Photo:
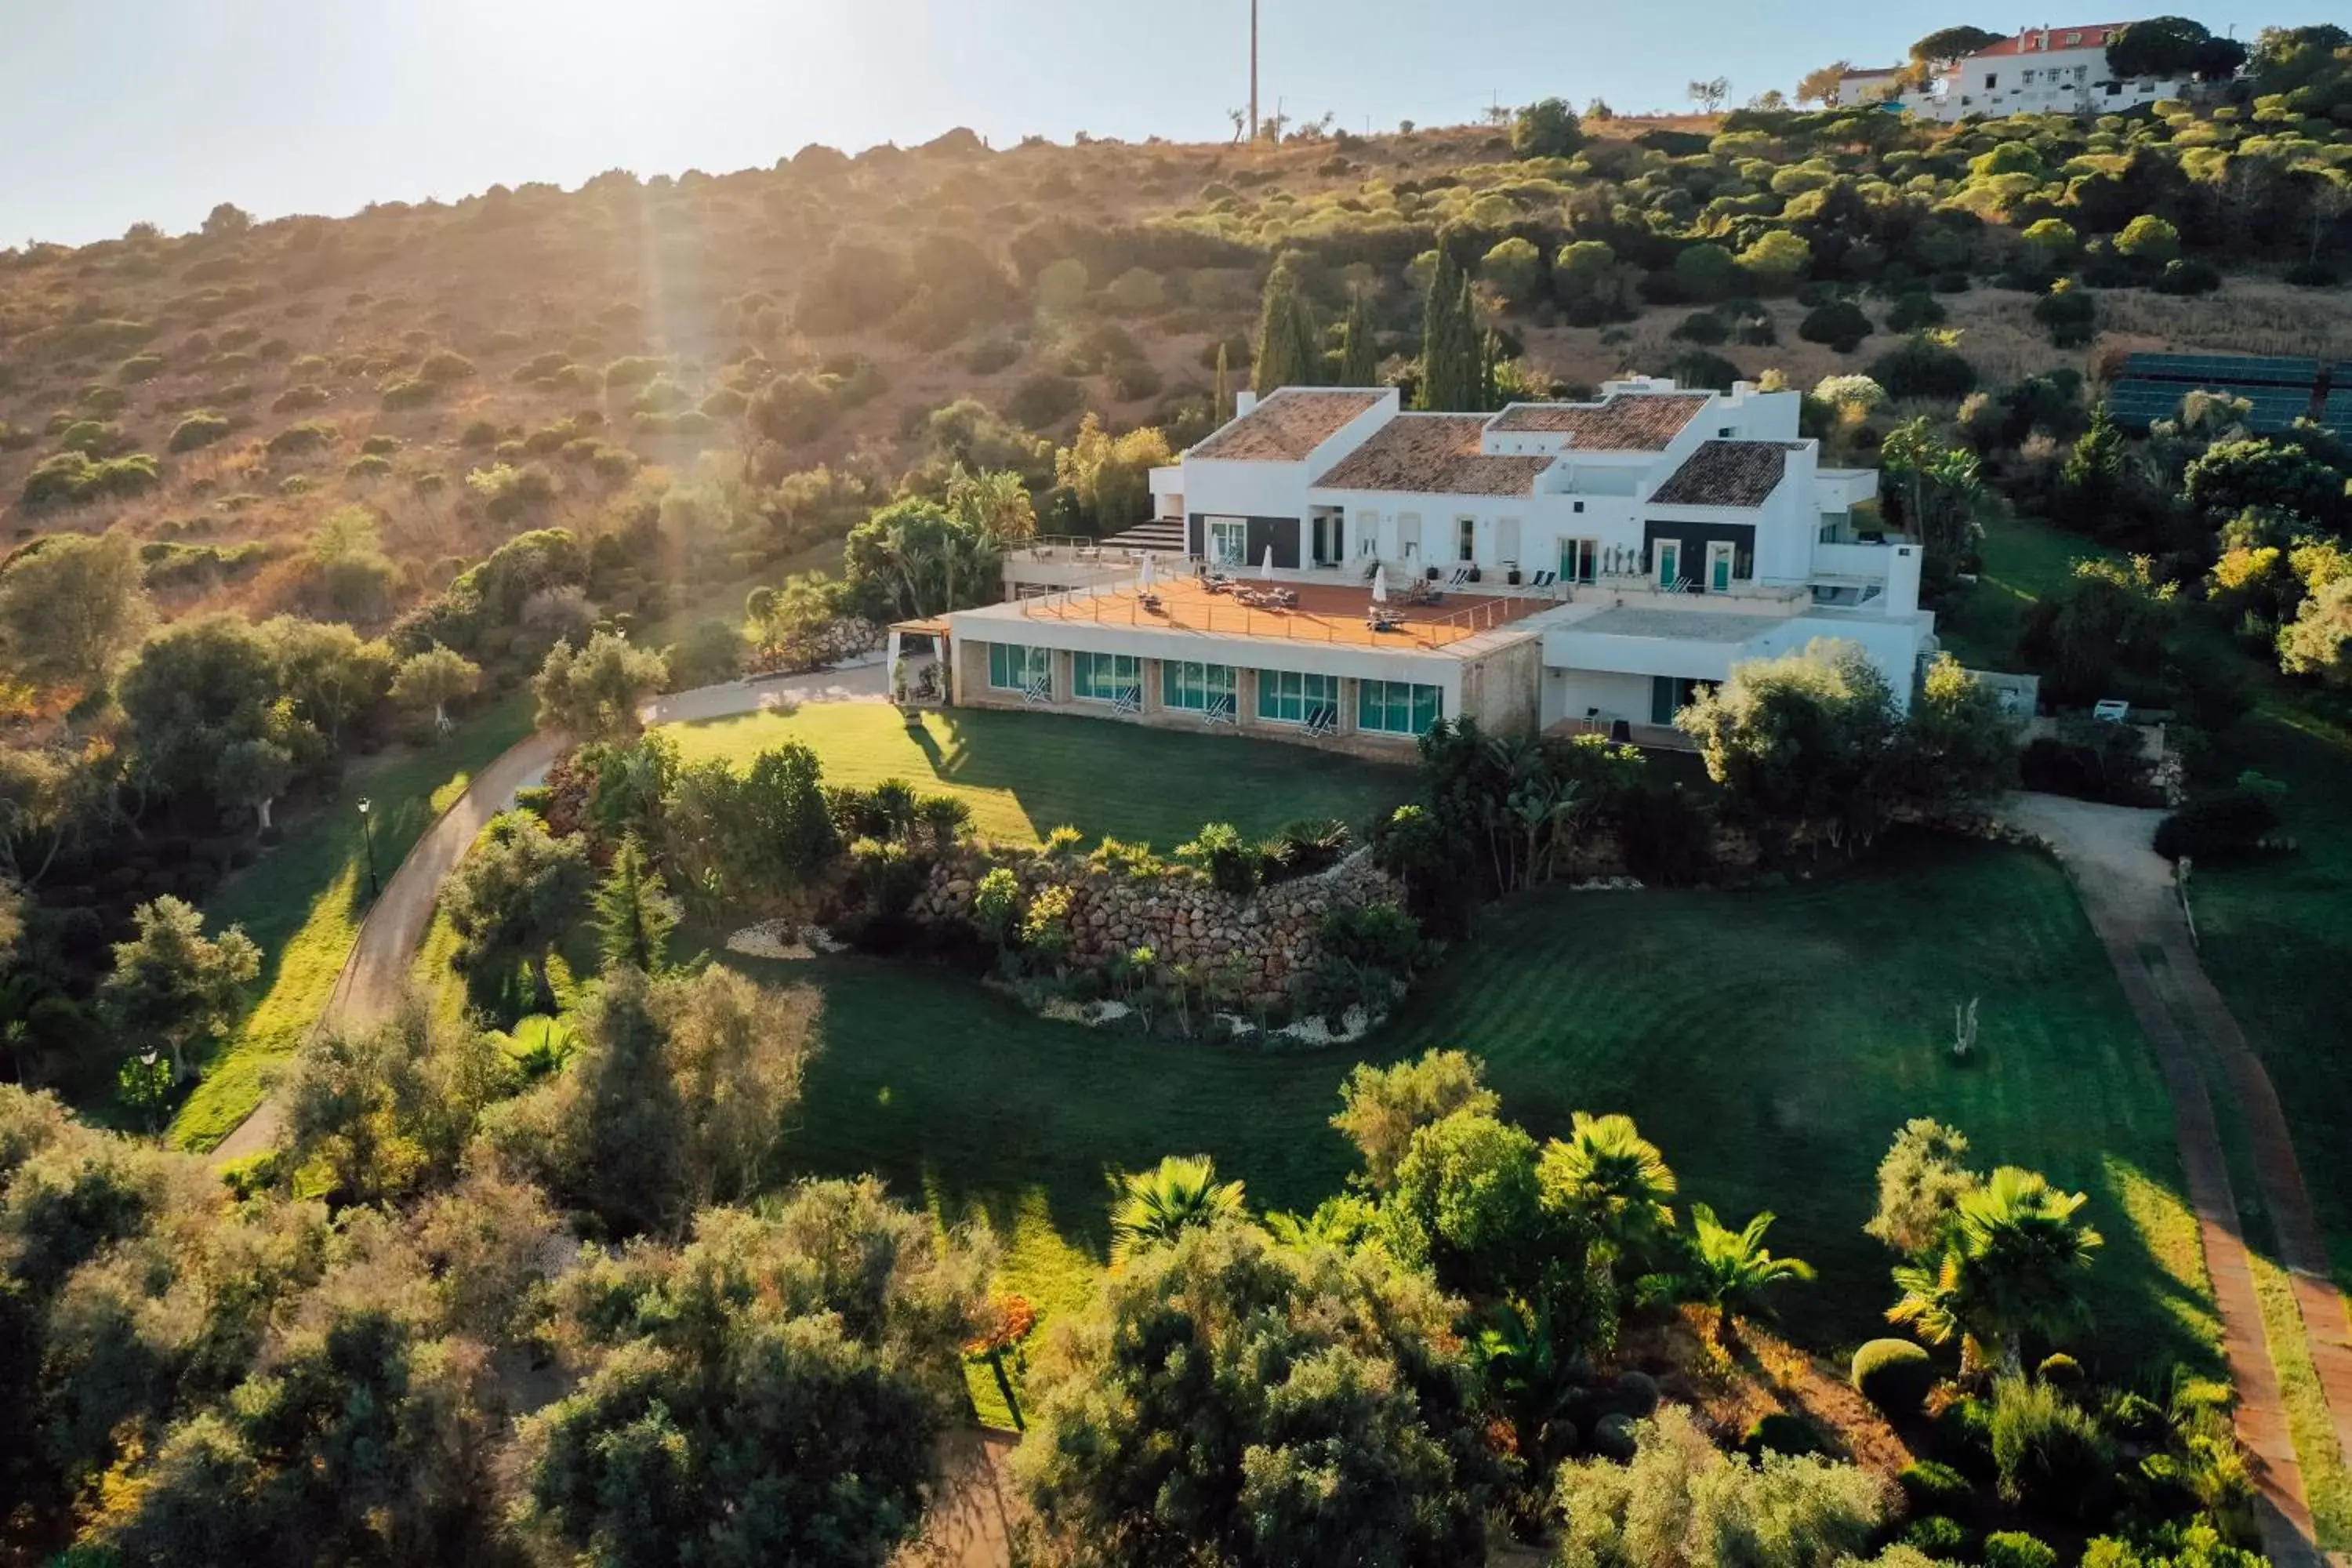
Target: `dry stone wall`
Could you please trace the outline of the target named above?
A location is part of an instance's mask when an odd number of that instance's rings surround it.
[[[1160,964],[1190,963],[1205,977],[1222,977],[1242,994],[1278,1001],[1293,976],[1317,967],[1318,933],[1326,914],[1336,909],[1402,902],[1402,887],[1373,864],[1369,850],[1361,848],[1322,872],[1260,888],[1245,898],[1224,892],[1186,868],[1142,877],[1034,854],[971,849],[941,858],[911,911],[917,921],[935,924],[970,921],[976,884],[992,866],[1007,866],[1021,882],[1024,904],[1043,888],[1057,883],[1071,889],[1071,965],[1106,968],[1115,956],[1149,945]]]

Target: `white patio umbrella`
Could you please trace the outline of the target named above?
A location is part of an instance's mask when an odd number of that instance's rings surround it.
[[[1140,553],[1140,566],[1138,583],[1139,591],[1150,592],[1154,585],[1154,553],[1147,551]]]
[[[1275,580],[1275,565],[1273,546],[1269,543],[1265,549],[1261,563],[1260,580],[1270,583]]]
[[[1371,582],[1370,599],[1373,604],[1386,604],[1389,599],[1384,563],[1377,563]]]

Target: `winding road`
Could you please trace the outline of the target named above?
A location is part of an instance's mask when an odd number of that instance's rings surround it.
[[[563,748],[562,737],[541,732],[523,740],[484,768],[458,798],[415,842],[365,916],[318,1026],[362,1026],[390,1016],[409,984],[416,952],[428,931],[439,889],[490,818],[510,806],[518,792],[540,778]],[[887,674],[879,657],[806,676],[732,681],[665,696],[646,706],[641,715],[647,725],[705,721],[811,703],[886,700]],[[276,1143],[283,1122],[282,1100],[274,1090],[213,1152],[217,1164],[264,1152]]]

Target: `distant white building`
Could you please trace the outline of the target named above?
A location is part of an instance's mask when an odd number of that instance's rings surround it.
[[[1644,378],[1609,383],[1594,403],[1516,404],[1494,415],[1403,412],[1395,389],[1290,388],[1241,405],[1235,417],[1152,478],[1160,520],[1107,545],[1044,541],[1006,559],[1007,602],[946,616],[950,700],[960,705],[1036,707],[1160,724],[1213,724],[1374,752],[1406,747],[1435,720],[1470,716],[1500,732],[1591,728],[1671,742],[1673,717],[1698,684],[1722,681],[1734,664],[1834,638],[1860,646],[1906,704],[1922,661],[1934,651],[1933,616],[1918,607],[1922,551],[1852,510],[1877,497],[1875,471],[1821,468],[1816,442],[1799,437],[1799,395],[1741,384],[1727,395]]]
[[[1906,110],[1922,118],[1950,123],[1972,116],[1999,117],[2034,113],[2101,114],[2183,96],[2189,89],[2188,79],[2118,79],[2108,68],[2106,50],[2112,37],[2129,24],[2114,23],[2061,27],[2028,28],[1959,61],[1923,90],[1906,92],[1898,100]]]
[[[1904,90],[1907,74],[1906,67],[1850,68],[1841,73],[1837,89],[1839,105],[1848,107],[1881,103],[1900,98]]]

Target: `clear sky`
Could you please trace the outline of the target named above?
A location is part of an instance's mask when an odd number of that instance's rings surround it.
[[[106,238],[142,219],[184,232],[223,199],[268,218],[296,212],[345,215],[373,200],[456,198],[497,184],[544,179],[571,186],[610,166],[650,174],[766,165],[814,140],[853,151],[886,140],[910,145],[961,123],[1003,146],[1027,133],[1207,140],[1229,135],[1227,110],[1245,103],[1247,0],[0,0],[0,244]],[[1622,110],[1680,107],[1692,77],[1727,76],[1737,101],[1835,58],[1890,64],[1916,36],[1959,20],[1992,28],[2116,20],[2109,13],[2006,16],[1937,0],[1262,0],[1262,107],[1361,129],[1472,120],[1490,102],[1602,96]],[[2215,30],[2322,20],[2341,0],[2205,0],[2189,9]]]

